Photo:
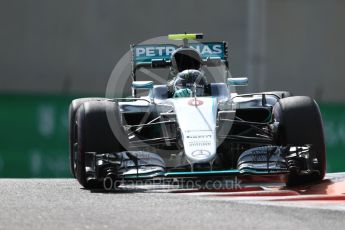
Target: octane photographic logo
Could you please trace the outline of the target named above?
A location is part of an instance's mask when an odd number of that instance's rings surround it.
[[[168,66],[163,69],[156,68],[137,68],[139,63],[149,63],[153,66],[152,60],[171,60],[171,56],[184,42],[180,40],[169,40],[167,36],[162,36],[150,39],[130,47],[130,48],[115,65],[107,85],[105,97],[109,99],[123,98],[119,101],[135,102],[131,96],[131,88],[135,72],[135,77],[137,81],[153,81],[155,85],[167,85],[168,81],[176,77],[177,71]],[[188,40],[188,46],[198,51],[204,62],[207,58],[211,59],[216,57],[225,58],[225,53],[224,43],[219,42],[199,42],[195,40]],[[139,136],[134,134],[142,129],[136,125],[135,131],[128,129],[130,126],[125,119],[121,120],[123,126],[127,129],[128,137],[123,137],[123,133],[119,128],[119,123],[114,113],[110,111],[107,115],[109,123],[114,134],[123,146],[127,146],[129,140],[138,140]],[[208,67],[204,65],[201,70],[209,83],[226,82],[226,77],[230,77],[230,73],[226,69],[224,63],[223,65]],[[137,124],[145,124],[159,122],[160,120],[159,115],[155,115],[147,110]],[[169,150],[143,143],[141,150],[148,149],[152,152],[165,154],[169,154],[173,150]],[[145,111],[145,104],[152,103],[152,99],[147,96],[136,102],[137,110]],[[232,123],[228,121],[217,128],[217,132],[224,134],[230,131]],[[198,106],[204,103],[200,97],[190,99],[189,106]],[[161,100],[161,106],[167,106],[174,110],[172,103],[168,103]],[[147,95],[148,91],[136,89],[139,94],[143,96]],[[219,146],[223,142],[224,138],[217,137],[216,145]],[[191,122],[193,120],[193,114],[189,114]],[[127,106],[126,109],[133,109],[134,107]],[[234,117],[226,118],[230,121]],[[231,92],[234,93],[233,87],[231,87]],[[183,135],[177,135],[178,139]],[[182,143],[182,139],[176,142]],[[217,99],[218,103],[222,102]],[[208,127],[212,127],[210,124]]]
[[[228,190],[234,191],[238,191],[242,189],[242,181],[236,177],[232,179],[222,180],[213,179],[215,180],[190,179],[184,178],[173,180],[156,179],[154,180],[126,180],[125,185],[126,183],[126,188],[118,187],[125,182],[121,180],[114,180],[110,177],[106,177],[103,182],[103,186],[104,190],[109,191],[121,191],[125,190],[129,188],[133,189],[139,189],[144,188],[146,189],[152,186],[152,188],[157,188],[157,184],[159,186],[159,190],[165,190],[163,189],[169,190],[178,189],[181,193],[185,189],[196,190],[213,191],[217,190],[230,191]]]

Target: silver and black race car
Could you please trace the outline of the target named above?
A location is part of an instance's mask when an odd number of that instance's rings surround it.
[[[84,98],[73,100],[70,106],[69,115],[70,165],[72,173],[84,188],[102,187],[105,181],[150,180],[157,178],[229,178],[237,176],[282,176],[288,185],[298,184],[322,180],[325,174],[326,157],[322,120],[317,102],[307,96],[292,96],[291,92],[283,91],[264,92],[247,94],[236,94],[234,87],[248,84],[248,78],[233,78],[229,75],[227,42],[194,42],[204,36],[200,34],[179,34],[169,36],[170,39],[181,40],[181,45],[166,44],[132,45],[132,96],[125,98]],[[151,81],[136,81],[136,71],[143,69],[168,68],[167,84],[155,84]],[[207,72],[202,69],[209,67],[223,67],[222,82],[208,82]],[[138,97],[138,91],[148,92],[143,96]]]

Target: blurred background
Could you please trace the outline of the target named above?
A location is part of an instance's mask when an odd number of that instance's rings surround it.
[[[211,1],[191,0],[162,1],[158,0],[137,1],[91,0],[0,0],[0,130],[0,177],[69,177],[67,125],[68,107],[72,99],[85,96],[104,96],[108,79],[116,63],[128,51],[130,43],[137,43],[153,37],[166,35],[170,33],[203,32],[207,41],[228,41],[230,49],[229,61],[233,77],[248,76],[250,83],[245,92],[252,92],[275,90],[289,90],[295,95],[307,95],[316,99],[320,106],[324,121],[328,159],[328,172],[345,171],[345,1],[341,0],[215,0]]]

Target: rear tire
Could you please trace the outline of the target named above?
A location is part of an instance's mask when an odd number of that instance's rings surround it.
[[[76,178],[75,171],[75,161],[74,157],[75,149],[75,143],[77,142],[75,133],[76,125],[76,114],[79,107],[79,106],[85,102],[90,101],[98,101],[105,100],[105,98],[98,98],[94,97],[96,98],[84,98],[76,99],[72,101],[69,107],[69,154],[70,166],[70,170],[74,178]]]
[[[76,178],[83,187],[90,188],[101,187],[103,183],[95,183],[87,180],[90,176],[86,170],[86,166],[91,165],[86,159],[86,153],[89,152],[103,153],[120,152],[125,150],[127,146],[128,140],[127,136],[121,124],[120,115],[117,103],[108,101],[91,101],[81,104],[77,112],[77,148],[76,171]],[[112,127],[108,121],[108,117],[111,120]],[[116,133],[114,136],[113,128]]]
[[[312,148],[315,152],[318,163],[315,168],[320,173],[304,175],[289,175],[287,185],[294,185],[323,180],[326,170],[326,155],[325,144],[322,120],[319,108],[316,102],[309,97],[301,96],[295,96],[281,99],[276,103],[273,109],[274,118],[279,122],[278,135],[278,144],[283,145],[302,145],[311,144]]]

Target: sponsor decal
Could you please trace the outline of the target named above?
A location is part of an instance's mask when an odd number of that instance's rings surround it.
[[[211,135],[187,135],[186,138],[197,139],[211,138],[213,136]]]
[[[195,133],[189,133],[189,135],[187,131],[186,137],[185,135],[185,139],[187,142],[189,147],[198,147],[202,148],[206,147],[210,147],[212,143],[212,135],[210,134],[200,134],[193,132]]]
[[[211,141],[193,141],[189,142],[189,147],[206,147],[211,146]]]
[[[209,157],[211,154],[209,151],[205,150],[195,150],[197,151],[193,151],[191,154],[193,157],[201,159]]]
[[[135,56],[138,60],[139,59],[142,57],[160,57],[169,56],[176,50],[176,46],[172,45],[157,45],[155,46],[144,46],[136,47],[135,50]]]
[[[172,54],[175,50],[179,48],[178,46],[171,44],[153,44],[151,45],[136,45],[133,47],[134,59],[135,62],[144,62],[151,61],[154,59],[161,59],[170,60]],[[224,59],[225,53],[225,47],[223,43],[219,42],[208,42],[204,43],[189,43],[189,47],[194,49],[198,51],[201,55],[203,59],[210,57],[218,57]]]
[[[194,99],[190,99],[188,102],[188,105],[195,106],[199,106],[203,104],[203,101],[199,99],[193,98]]]

